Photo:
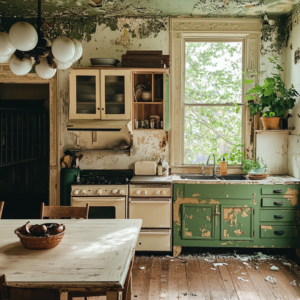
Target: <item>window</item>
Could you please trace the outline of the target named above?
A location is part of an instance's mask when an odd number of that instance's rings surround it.
[[[213,153],[219,158],[224,154],[242,150],[239,145],[244,144],[243,150],[246,158],[255,158],[255,132],[258,123],[255,117],[250,116],[249,108],[244,104],[245,93],[249,87],[242,85],[242,71],[258,69],[259,65],[260,51],[261,21],[256,19],[175,18],[170,20],[170,49],[171,59],[170,94],[170,114],[171,118],[170,127],[170,162],[173,173],[199,173],[209,154]],[[240,170],[242,165],[236,165],[228,168]],[[238,160],[228,162],[239,164]]]
[[[189,41],[185,42],[185,87],[184,110],[184,164],[192,165],[197,164],[205,164],[209,155],[214,154],[219,162],[223,156],[228,160],[229,164],[240,164],[243,139],[242,121],[243,117],[243,95],[242,90],[243,54],[243,41],[201,41]]]

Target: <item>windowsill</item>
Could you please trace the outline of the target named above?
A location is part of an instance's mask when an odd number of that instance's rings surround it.
[[[204,169],[205,174],[212,174],[213,172],[213,167],[211,166],[191,165],[178,165],[176,166],[172,166],[171,169],[171,173],[174,174],[201,174],[204,167]],[[244,174],[244,172],[242,170],[242,165],[237,165],[239,166],[228,166],[227,171],[228,169],[228,174]],[[220,165],[216,165],[216,170],[218,173],[219,166]]]

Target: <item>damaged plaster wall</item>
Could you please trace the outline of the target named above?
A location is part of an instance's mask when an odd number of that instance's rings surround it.
[[[289,88],[292,83],[300,94],[300,62],[295,63],[295,52],[300,49],[300,4],[295,9],[292,16],[291,25],[291,31],[288,46],[285,50],[286,65],[286,83]],[[300,98],[299,96],[292,111],[292,116],[289,120],[289,128],[293,130],[288,140],[288,162],[289,174],[296,177],[296,178],[300,178]]]
[[[145,27],[149,29],[155,21],[129,18],[119,18],[117,22],[117,30],[113,30],[104,24],[97,25],[96,32],[92,34],[89,41],[87,38],[82,41],[83,49],[83,59],[77,65],[81,67],[90,66],[90,58],[97,57],[109,57],[121,60],[121,56],[128,50],[162,50],[164,54],[169,54],[169,42],[168,19],[161,19],[159,31],[156,27],[151,31],[148,31],[145,38]],[[160,148],[160,143],[165,136],[165,131],[153,131],[149,132],[145,131],[133,131],[133,154],[129,156],[123,153],[119,153],[98,151],[86,151],[82,152],[83,158],[80,162],[80,169],[120,169],[133,168],[133,162],[140,160],[153,160],[158,161],[159,157],[169,162],[169,150],[168,143],[165,149]],[[66,130],[68,120],[69,102],[69,70],[64,71],[59,71],[59,91],[62,115],[61,116],[61,155],[66,150],[76,148],[76,134]]]

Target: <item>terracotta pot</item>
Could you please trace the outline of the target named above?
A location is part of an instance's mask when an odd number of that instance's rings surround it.
[[[280,117],[262,117],[260,118],[263,124],[263,126],[264,130],[277,130],[279,126]]]

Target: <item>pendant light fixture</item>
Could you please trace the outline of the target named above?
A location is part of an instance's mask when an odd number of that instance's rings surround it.
[[[44,20],[42,17],[41,0],[38,0],[38,17],[36,23],[36,29],[30,24],[26,22],[17,22],[10,28],[9,33],[4,32],[0,32],[0,64],[9,61],[10,70],[16,75],[24,75],[30,72],[34,64],[35,66],[35,71],[41,78],[48,79],[53,77],[56,73],[56,69],[63,70],[68,69],[76,61],[82,57],[82,45],[78,40],[65,37],[59,37],[53,41],[53,43],[46,38],[41,30]]]

